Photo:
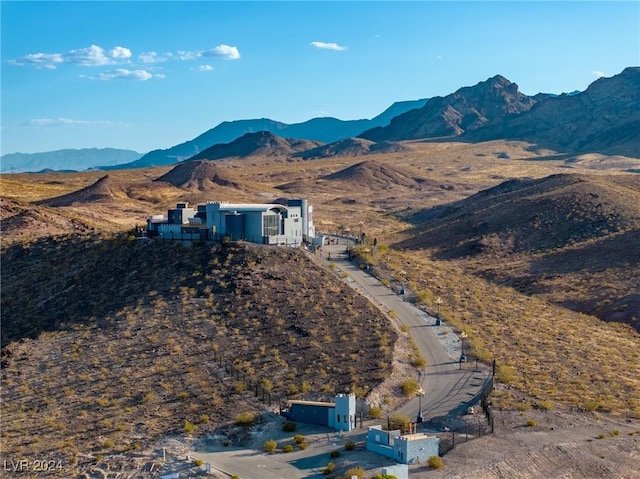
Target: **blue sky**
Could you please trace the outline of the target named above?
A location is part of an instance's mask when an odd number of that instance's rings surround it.
[[[423,2],[358,1],[354,2],[219,2],[209,1],[187,2],[85,2],[1,1],[1,91],[2,153],[51,151],[66,148],[115,147],[144,152],[185,142],[224,121],[264,117],[291,124],[319,116],[333,116],[344,120],[374,117],[396,101],[443,96],[499,74],[518,84],[521,91],[530,95],[540,92],[558,93],[584,89],[599,76],[613,76],[629,66],[640,66],[640,2],[473,1]]]

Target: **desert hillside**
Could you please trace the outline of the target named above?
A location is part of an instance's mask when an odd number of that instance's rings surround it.
[[[506,284],[525,294],[540,296],[574,310],[597,315],[603,319],[624,321],[640,331],[640,311],[636,302],[622,300],[635,292],[629,279],[640,277],[640,177],[635,174],[599,177],[576,174],[561,174],[538,179],[524,179],[512,180],[478,193],[458,202],[417,212],[407,219],[417,225],[408,234],[408,238],[395,245],[402,249],[429,249],[434,258],[454,260],[472,272],[500,284]],[[580,288],[572,287],[577,282],[583,282]]]
[[[375,307],[298,250],[234,244],[222,246],[194,245],[188,249],[177,243],[70,236],[61,241],[39,240],[26,247],[17,243],[4,251],[2,310],[3,451],[8,454],[32,453],[69,462],[82,461],[86,454],[110,454],[147,447],[164,435],[184,433],[189,422],[201,433],[232,424],[240,411],[254,414],[285,397],[329,398],[334,393],[371,390],[390,373],[396,333]],[[243,375],[225,374],[225,363],[231,364]],[[260,387],[261,398],[257,399],[250,383]]]

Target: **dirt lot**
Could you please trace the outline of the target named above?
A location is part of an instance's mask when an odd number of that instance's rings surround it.
[[[424,465],[412,467],[411,478],[483,479],[594,478],[628,479],[640,477],[640,421],[588,413],[561,411],[530,411],[521,412],[497,412],[495,434],[460,444],[443,458],[445,466],[442,470],[430,470]],[[528,421],[535,421],[535,426],[526,426]]]

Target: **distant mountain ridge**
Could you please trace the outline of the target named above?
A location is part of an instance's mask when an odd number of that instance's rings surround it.
[[[301,123],[287,124],[266,118],[231,121],[223,122],[193,139],[170,148],[151,151],[138,160],[122,167],[131,168],[168,165],[193,157],[208,148],[217,144],[229,143],[247,133],[255,133],[261,131],[267,131],[281,137],[312,140],[324,143],[329,143],[350,137],[355,137],[365,130],[377,126],[384,126],[395,116],[411,109],[422,107],[429,99],[418,100],[396,102],[380,114],[370,120],[365,119],[357,120],[341,120],[330,117],[314,118]]]
[[[1,173],[38,172],[44,170],[69,170],[80,171],[98,167],[99,165],[110,164],[115,165],[129,163],[138,159],[144,155],[132,150],[109,148],[89,148],[85,149],[65,149],[47,152],[33,153],[12,153],[4,155],[0,158],[0,169]]]
[[[520,115],[508,118],[504,122],[492,124],[473,132],[466,132],[465,138],[473,142],[497,139],[515,139],[524,140],[554,149],[567,149],[573,151],[596,151],[609,154],[618,154],[640,157],[640,67],[629,67],[619,74],[609,78],[601,78],[590,84],[584,92],[547,98]]]
[[[290,156],[298,152],[315,148],[319,146],[320,142],[301,139],[291,138],[283,138],[268,131],[261,131],[254,133],[248,133],[228,143],[216,144],[195,155],[188,160],[190,161],[203,160],[213,160],[231,157],[245,157],[253,155],[258,155],[270,157],[275,156]]]
[[[518,91],[518,85],[499,75],[471,87],[464,87],[449,95],[430,99],[423,107],[406,112],[394,118],[388,126],[375,128],[361,133],[360,137],[374,141],[390,140],[394,141],[441,137],[457,136],[469,131],[478,129],[488,124],[502,121],[508,115],[517,114],[528,110],[536,103],[534,99]]]
[[[420,139],[453,138],[474,143],[500,139],[525,141],[559,151],[582,152],[595,152],[640,157],[640,67],[627,67],[619,74],[609,78],[600,78],[591,84],[585,91],[559,95],[540,94],[530,97],[520,92],[517,85],[499,75],[493,77],[472,87],[464,87],[449,95],[430,99],[423,107],[406,112],[394,118],[388,126],[375,128],[362,133],[359,137],[375,141],[395,141]]]

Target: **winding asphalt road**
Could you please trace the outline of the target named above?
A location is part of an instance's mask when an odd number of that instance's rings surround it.
[[[422,400],[414,398],[396,412],[406,415],[413,420],[417,419],[420,402],[422,403],[422,415],[425,421],[465,409],[480,391],[486,378],[484,373],[473,371],[471,364],[465,364],[461,370],[459,361],[461,349],[457,350],[455,357],[450,357],[436,336],[436,319],[405,301],[404,297],[394,292],[368,273],[349,260],[345,252],[347,246],[344,239],[340,239],[341,244],[324,246],[326,257],[331,253],[331,261],[335,263],[336,268],[346,273],[346,280],[350,285],[364,294],[376,305],[386,311],[394,311],[399,322],[408,326],[411,334],[420,352],[428,360],[420,383],[426,393]],[[416,369],[416,381],[420,377]]]

